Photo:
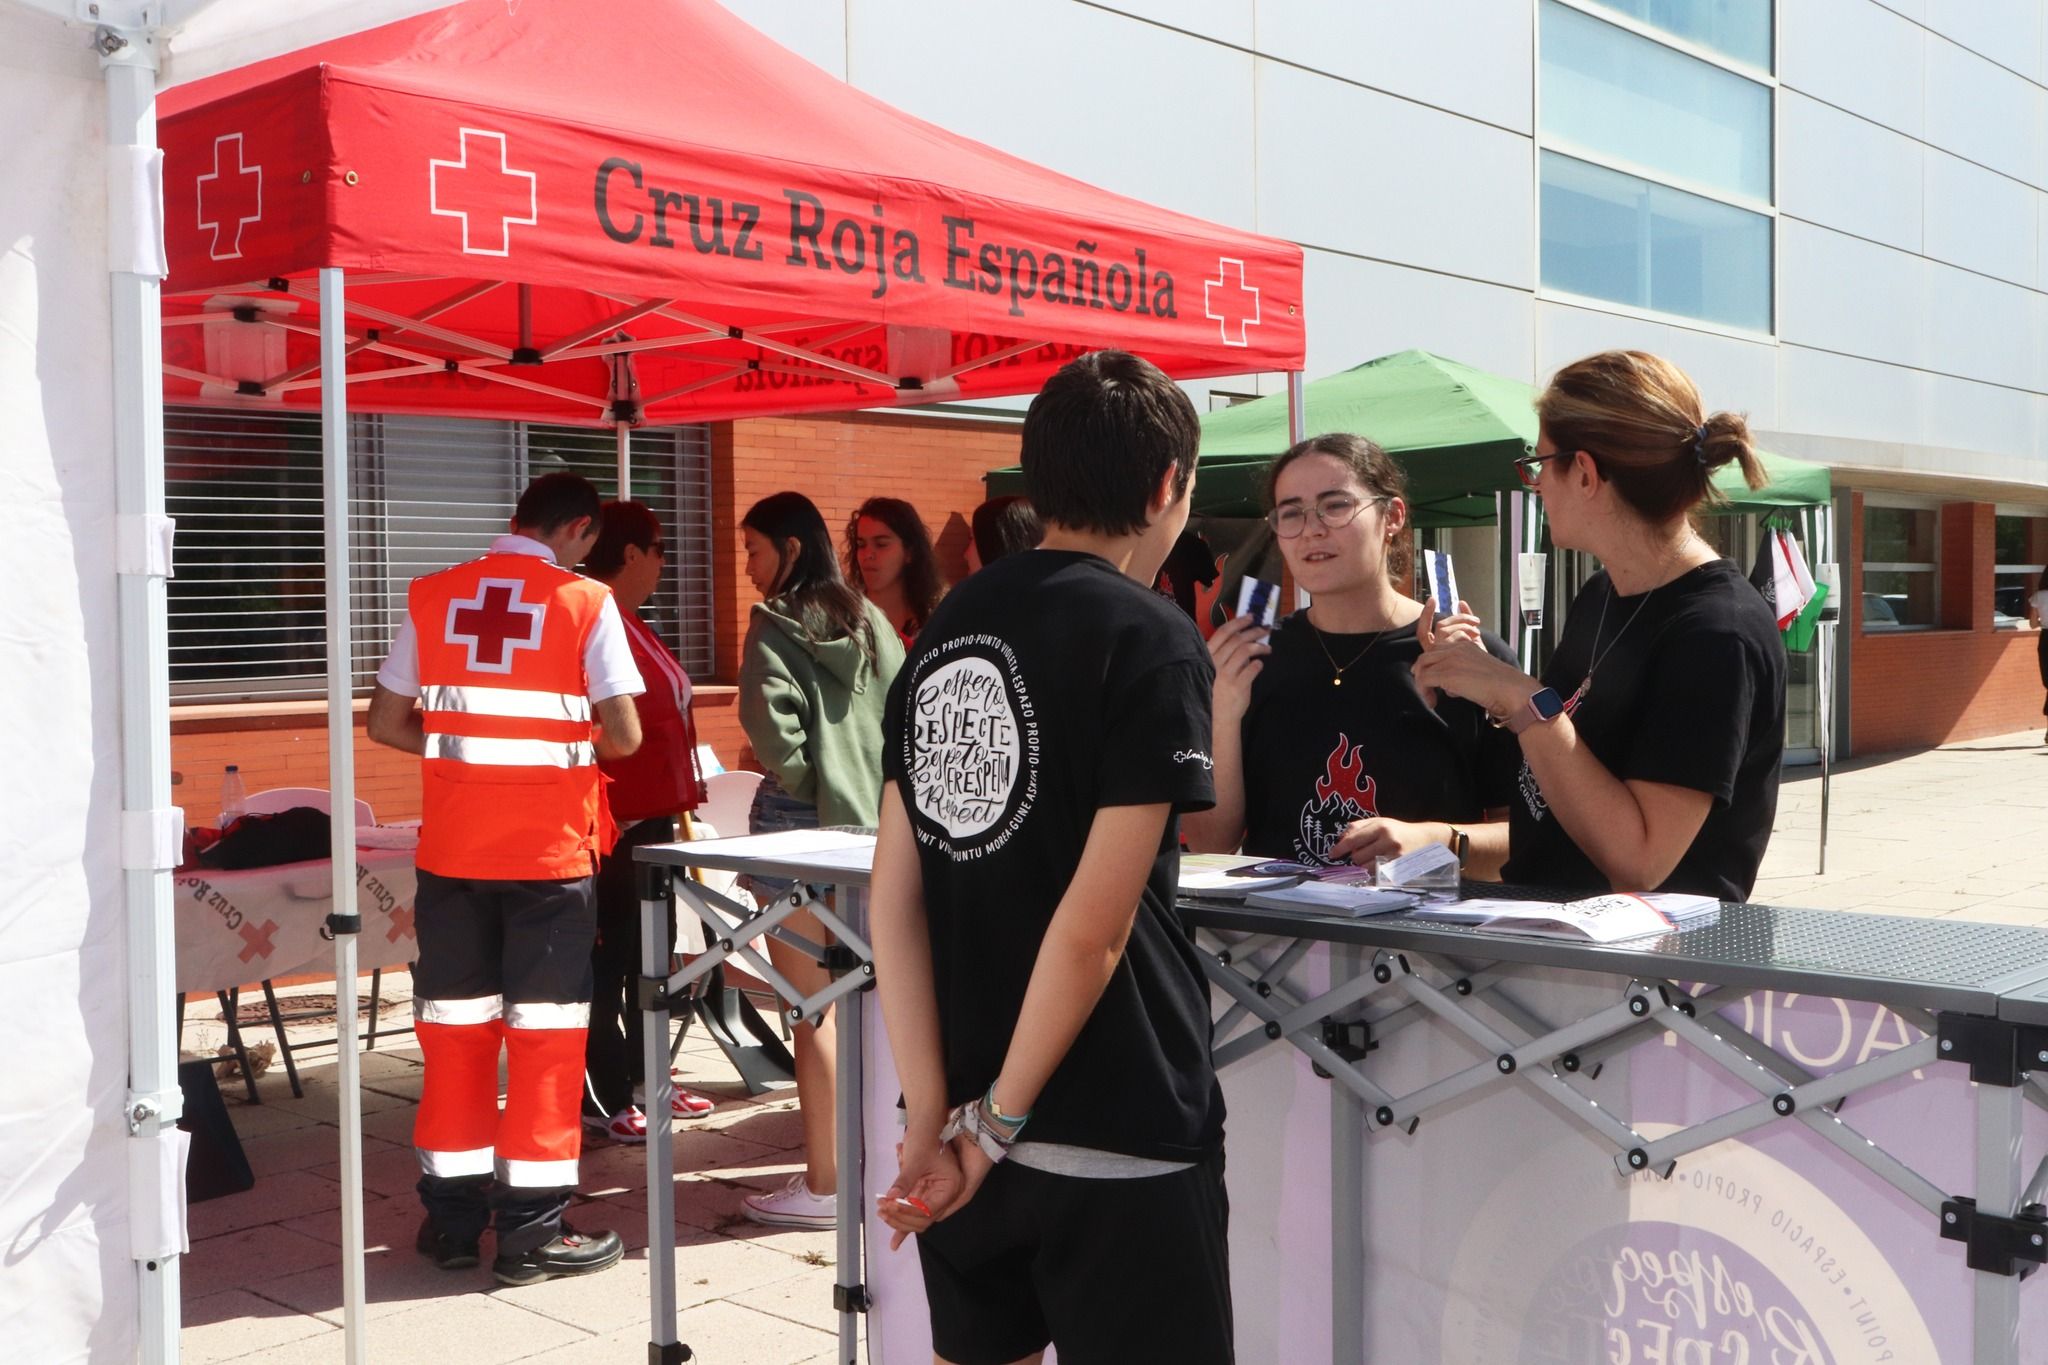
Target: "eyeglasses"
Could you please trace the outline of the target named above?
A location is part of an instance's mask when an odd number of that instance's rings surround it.
[[[1522,485],[1532,490],[1537,488],[1543,465],[1546,461],[1569,457],[1568,452],[1554,452],[1547,455],[1533,454],[1518,458],[1513,461]]]
[[[657,558],[665,557],[665,545],[663,541],[656,539],[644,548],[644,553]]]
[[[1316,500],[1312,507],[1292,502],[1267,512],[1266,521],[1279,537],[1290,539],[1300,536],[1306,528],[1310,511],[1314,513],[1316,519],[1325,529],[1336,530],[1351,524],[1365,507],[1390,502],[1389,497],[1381,496],[1361,500],[1344,494],[1328,494]]]

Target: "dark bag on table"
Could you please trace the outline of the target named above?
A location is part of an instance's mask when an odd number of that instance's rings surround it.
[[[331,824],[329,815],[314,808],[301,806],[274,813],[242,815],[228,825],[216,841],[196,855],[200,865],[223,870],[244,869],[325,858],[330,855]]]

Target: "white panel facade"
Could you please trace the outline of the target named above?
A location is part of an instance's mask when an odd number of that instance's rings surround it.
[[[1779,98],[1779,206],[1783,214],[1918,254],[1923,245],[1926,148],[1918,141],[1863,118],[1787,89]]]
[[[1793,221],[1782,221],[1779,236],[1779,337],[1784,341],[1922,369],[1934,368],[1929,343],[1929,263],[1922,258],[1833,231]]]
[[[2035,325],[2040,295],[1939,263],[1929,263],[1930,328],[1926,346],[1931,370],[1963,378],[2039,391],[2044,385],[2044,372]]]
[[[1951,42],[1933,38],[1927,45],[1925,141],[1933,145],[2038,187],[2048,187],[2048,159],[2044,159],[2044,109],[2048,109],[2048,90]]]
[[[1776,349],[1772,345],[1696,329],[1623,316],[1547,300],[1537,305],[1536,375],[1539,380],[1574,360],[1605,349],[1622,348],[1645,350],[1673,359],[1694,379],[1709,409],[1743,412],[1754,426],[1775,426],[1778,406]]]
[[[2035,284],[2040,233],[2039,206],[2043,193],[2025,184],[1930,147],[1925,154],[1925,254],[1935,259],[2028,288]]]
[[[2041,58],[2044,18],[2039,0],[1927,0],[1924,20],[1929,28],[1980,55],[1987,56],[2039,83],[2045,78]]]
[[[1872,0],[1784,0],[1779,5],[1780,42],[1779,75],[1784,85],[1913,137],[1922,136],[1926,49],[1932,38],[1921,26]]]
[[[1258,50],[1308,70],[1522,132],[1533,132],[1534,9],[1526,0],[1431,0],[1427,3],[1332,3],[1328,0],[1259,0],[1257,11]]]
[[[1398,350],[1413,348],[1428,350],[1493,372],[1521,377],[1532,376],[1532,297],[1528,292],[1311,249],[1306,256],[1307,295],[1314,301],[1308,340],[1307,374],[1316,378]]]
[[[956,132],[1115,191],[1233,226],[1254,227],[1252,58],[1238,49],[1067,0],[1016,0],[1007,4],[946,6],[942,19],[927,0],[850,0],[849,61],[857,86]]]
[[[1260,229],[1311,245],[1526,289],[1533,285],[1531,142],[1522,136],[1268,60],[1258,66]],[[1312,165],[1326,164],[1333,140],[1357,145],[1349,174],[1307,173]]]
[[[1254,46],[1256,29],[1255,0],[1112,0],[1101,7],[1234,46],[1249,48]]]

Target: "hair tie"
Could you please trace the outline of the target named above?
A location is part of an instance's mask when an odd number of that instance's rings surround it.
[[[1691,446],[1693,455],[1697,462],[1703,466],[1707,463],[1706,452],[1706,444],[1708,433],[1708,427],[1703,423],[1694,430]]]

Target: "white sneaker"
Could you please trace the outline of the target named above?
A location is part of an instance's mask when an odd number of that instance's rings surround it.
[[[816,1195],[809,1190],[803,1173],[799,1172],[791,1177],[782,1190],[773,1193],[749,1195],[743,1199],[744,1216],[757,1223],[828,1230],[836,1227],[836,1195]]]

